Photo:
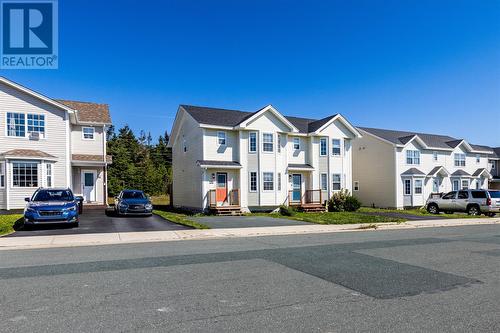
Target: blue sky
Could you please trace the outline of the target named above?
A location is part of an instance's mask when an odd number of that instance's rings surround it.
[[[473,143],[500,146],[500,2],[496,0],[468,1],[224,1],[120,1],[73,0],[60,2],[59,70],[1,70],[2,75],[52,97],[109,103],[116,127],[127,123],[135,130],[151,131],[154,137],[170,129],[179,103],[239,109],[250,111],[271,104],[286,115],[320,118],[340,112],[356,125],[446,134],[466,139]]]

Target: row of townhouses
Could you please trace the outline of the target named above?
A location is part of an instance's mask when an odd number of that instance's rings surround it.
[[[73,192],[84,197],[86,204],[101,205],[106,204],[107,190],[107,166],[111,161],[111,157],[106,155],[106,129],[111,123],[108,105],[101,104],[52,99],[0,76],[0,140],[0,209],[19,209],[25,206],[24,198],[31,196],[37,187],[50,187],[71,188]]]
[[[398,208],[422,206],[430,194],[470,188],[479,189],[500,188],[499,169],[500,149],[472,144],[463,139],[458,139],[447,136],[359,127],[354,126],[339,113],[319,120],[285,116],[269,105],[255,112],[251,112],[182,105],[178,108],[169,143],[173,150],[173,202],[175,206],[199,211],[210,209],[221,211],[233,209],[245,211],[274,208],[280,205],[295,205],[314,209],[322,206],[334,192],[347,189],[360,199],[365,206]]]

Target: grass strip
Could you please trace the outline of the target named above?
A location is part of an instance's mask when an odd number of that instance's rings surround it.
[[[210,227],[204,224],[194,221],[190,220],[186,214],[177,213],[169,212],[161,210],[154,210],[153,213],[169,221],[174,223],[191,227],[197,229],[210,229]]]

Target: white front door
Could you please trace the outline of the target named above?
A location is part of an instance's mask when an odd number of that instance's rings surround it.
[[[96,200],[96,184],[97,172],[92,170],[82,170],[82,177],[81,175],[82,181],[82,192],[85,202],[95,202]]]

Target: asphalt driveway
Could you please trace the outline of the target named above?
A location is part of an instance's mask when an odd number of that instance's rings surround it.
[[[45,235],[66,235],[77,234],[100,233],[132,232],[149,231],[185,230],[192,228],[172,223],[156,215],[149,217],[125,217],[107,216],[105,210],[97,209],[86,209],[80,217],[80,226],[76,228],[72,228],[64,225],[55,225],[35,226],[28,230],[19,230],[12,234],[4,237],[12,237]]]
[[[259,216],[205,216],[201,217],[197,217],[189,218],[206,225],[213,229],[226,228],[240,228],[263,227],[283,226],[287,226],[310,225],[310,223],[300,221],[285,219],[269,217]]]

